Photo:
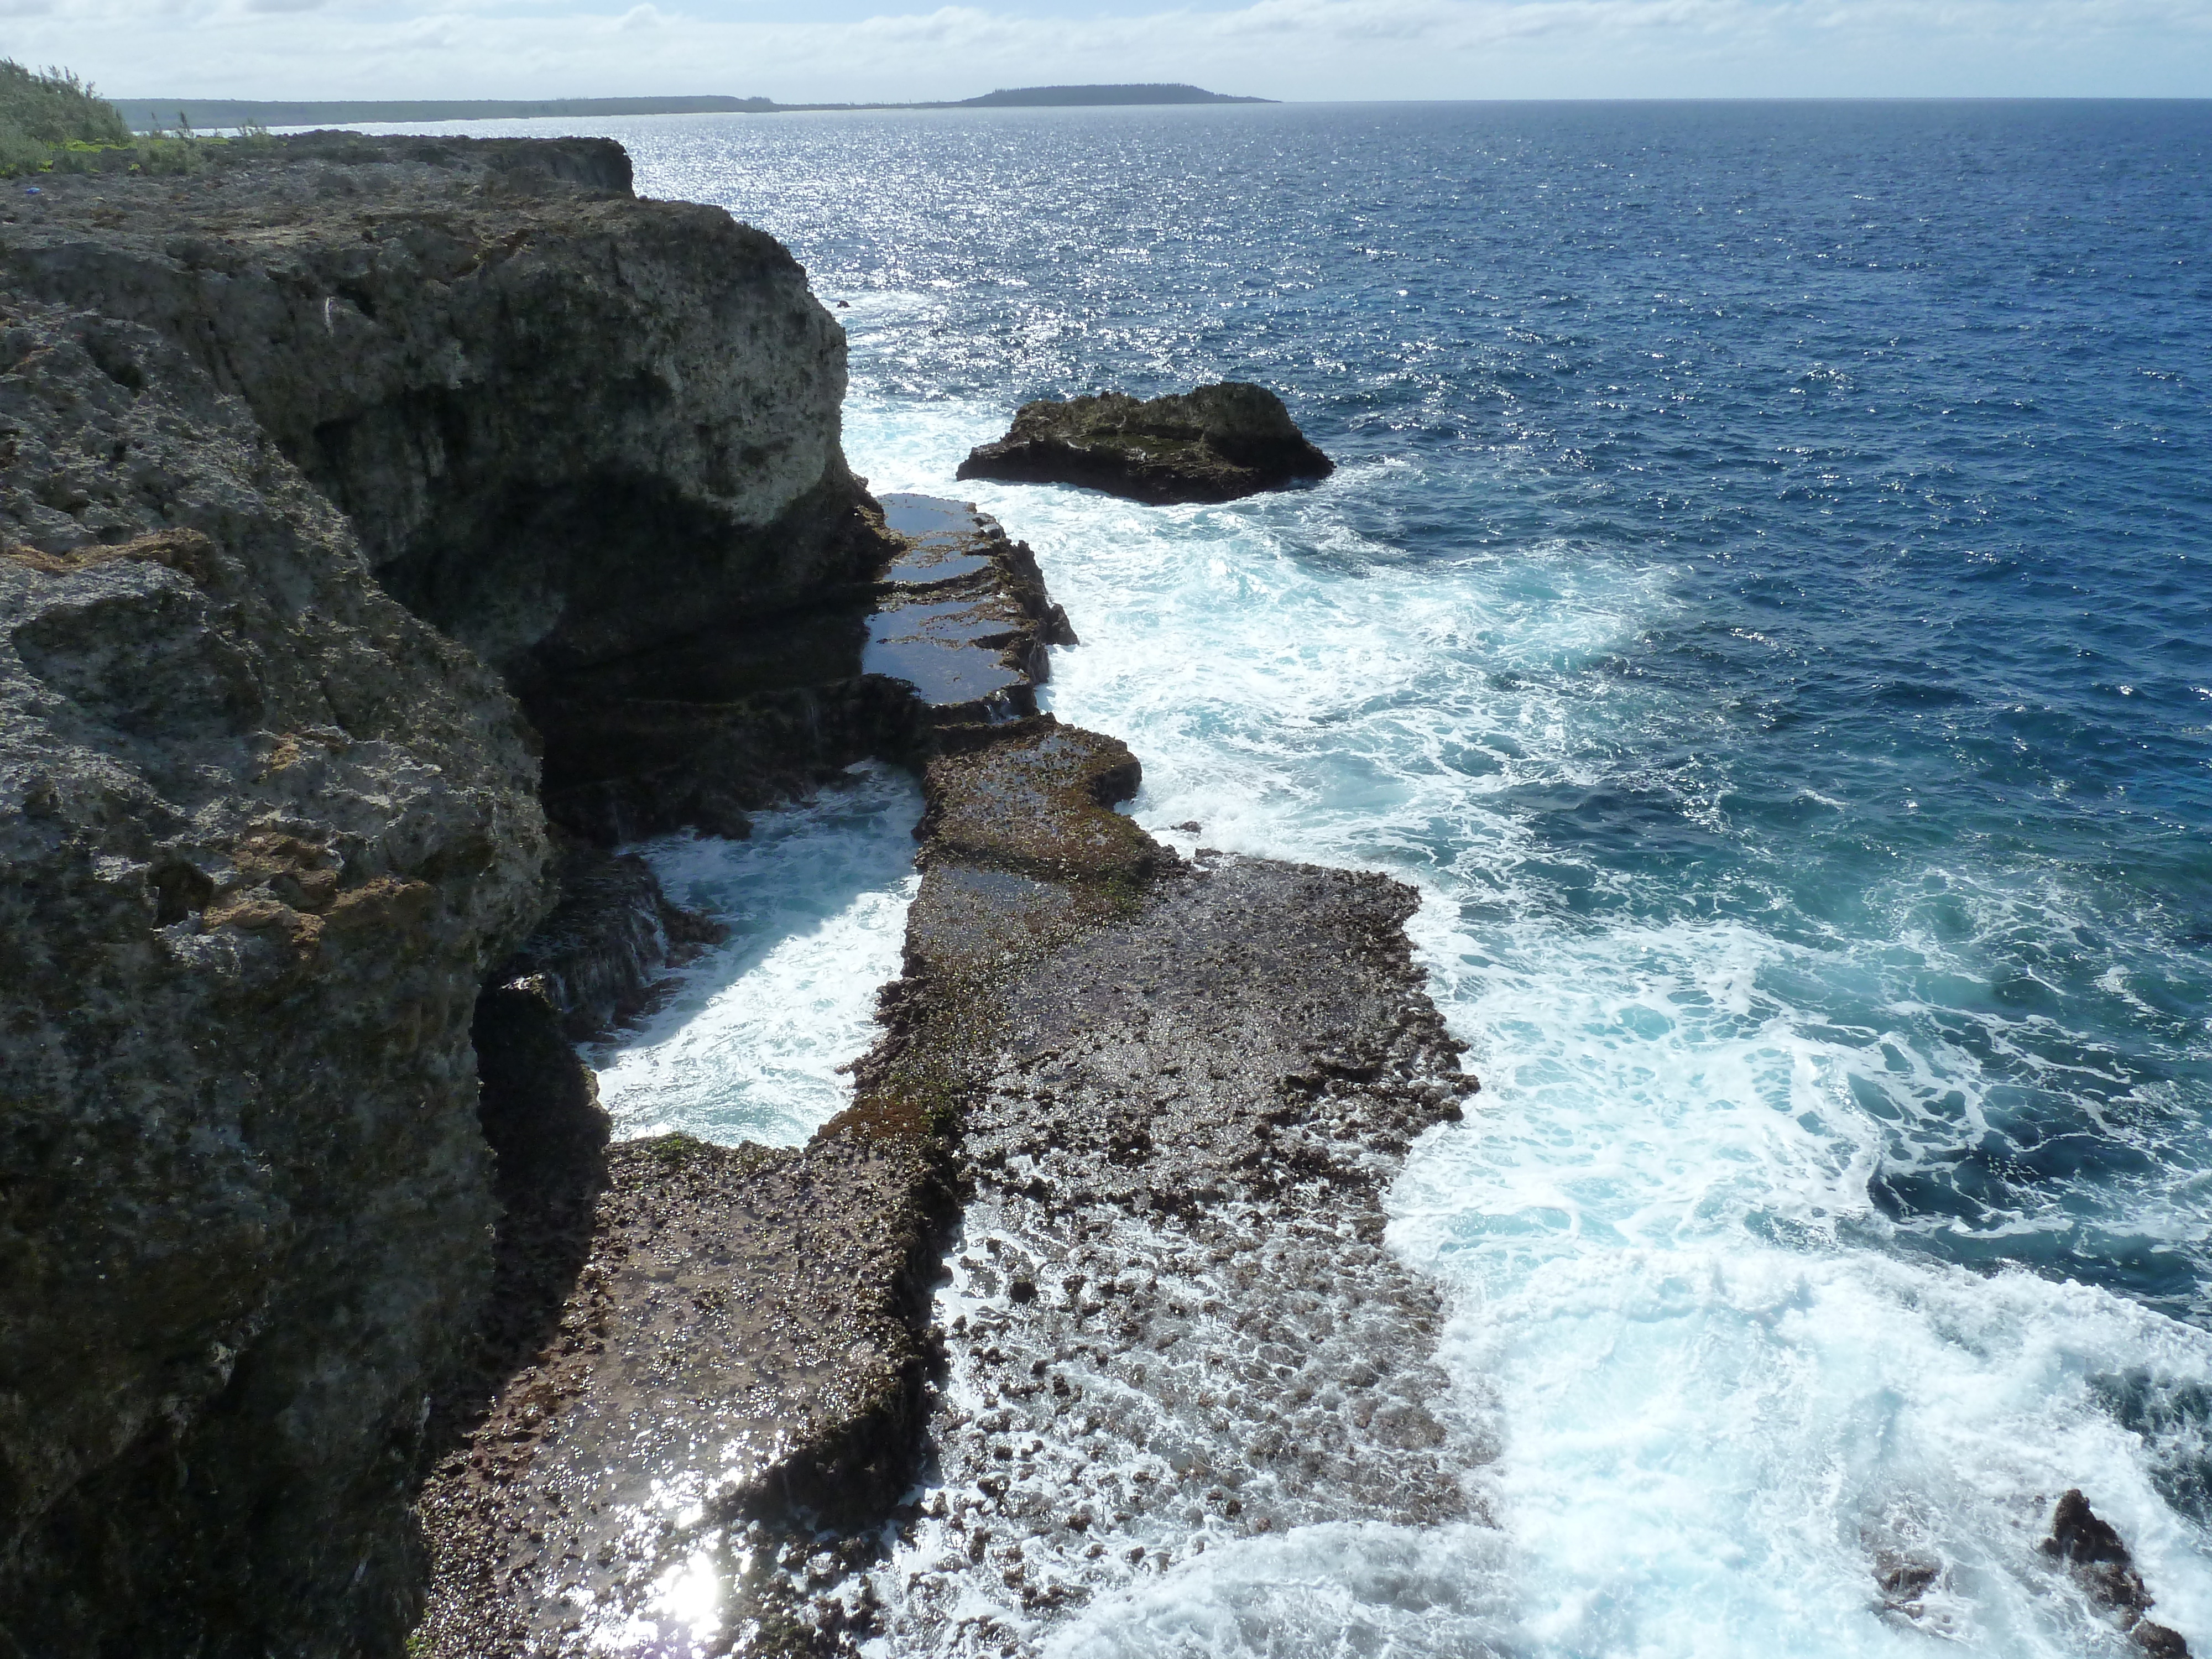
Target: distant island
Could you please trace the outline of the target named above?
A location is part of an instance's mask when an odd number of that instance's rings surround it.
[[[714,95],[533,100],[271,100],[180,98],[117,98],[109,100],[135,131],[350,125],[362,124],[580,118],[684,113],[767,113],[833,110],[976,108],[1268,103],[1277,100],[1220,94],[1181,83],[1128,83],[1104,85],[1050,86],[1003,89],[963,100],[908,103],[784,104],[763,97]]]
[[[1000,90],[941,107],[1049,106],[1191,104],[1257,104],[1278,100],[1219,94],[1182,83],[1135,83],[1127,84],[1036,87]]]

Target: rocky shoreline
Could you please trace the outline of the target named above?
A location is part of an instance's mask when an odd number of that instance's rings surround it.
[[[368,140],[320,134],[186,179],[82,179],[0,214],[0,770],[10,1188],[0,1227],[21,1268],[0,1291],[0,1654],[833,1650],[872,1629],[915,1638],[977,1573],[1013,1620],[1069,1607],[1213,1540],[1321,1518],[1466,1516],[1480,1457],[1429,1362],[1437,1305],[1381,1249],[1378,1194],[1408,1141],[1468,1090],[1401,934],[1411,895],[1379,878],[1166,850],[1115,810],[1140,779],[1124,746],[1036,712],[1051,645],[1074,640],[1027,549],[960,502],[868,495],[842,455],[842,335],[781,247],[714,210],[636,200],[620,149],[596,141]],[[675,1138],[615,1146],[572,1041],[637,1008],[671,957],[711,939],[612,844],[672,828],[743,835],[747,815],[872,755],[919,769],[928,800],[904,963],[848,1110],[800,1149],[720,1148]],[[1218,1411],[1246,1449],[1232,1464],[1139,1466]]]

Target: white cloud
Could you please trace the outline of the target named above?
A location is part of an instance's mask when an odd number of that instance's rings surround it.
[[[802,0],[690,0],[681,15],[641,0],[54,0],[52,10],[10,29],[15,54],[68,64],[109,90],[134,95],[336,96],[532,96],[719,91],[799,101],[962,97],[1003,85],[1056,81],[1177,80],[1285,98],[2014,94],[2212,94],[2212,0],[1252,0],[1216,11],[1166,6],[1147,15],[1040,15],[1023,5],[1063,9],[1082,0],[1010,0],[1007,10],[957,4],[844,21],[803,21]]]

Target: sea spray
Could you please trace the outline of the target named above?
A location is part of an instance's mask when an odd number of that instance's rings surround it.
[[[1034,545],[1085,643],[1054,655],[1056,712],[1125,738],[1147,768],[1138,817],[1173,842],[1382,868],[1423,889],[1419,951],[1486,1087],[1468,1122],[1430,1135],[1396,1188],[1393,1243],[1457,1302],[1441,1356],[1495,1432],[1498,1543],[1459,1553],[1463,1534],[1292,1534],[1176,1566],[1030,1632],[1086,1651],[1324,1650],[1423,1651],[1416,1605],[1474,1608],[1455,1638],[1534,1656],[1973,1652],[2011,1658],[2126,1650],[2035,1546],[2059,1492],[2079,1485],[2134,1547],[2163,1621],[2212,1643],[2212,1343],[2205,1335],[2212,1152],[2212,858],[2204,843],[2212,623],[2201,466],[2212,432],[2203,388],[2202,107],[1323,107],[628,126],[647,189],[724,201],[790,239],[854,339],[848,452],[878,488],[952,492],[952,468],[1026,397],[1253,378],[1278,389],[1340,469],[1325,485],[1218,508],[1153,511],[1064,489],[967,490]]]
[[[896,976],[905,914],[917,884],[911,832],[922,807],[918,786],[902,770],[870,763],[808,804],[759,814],[748,841],[674,836],[640,847],[672,900],[729,927],[732,937],[675,975],[665,1001],[638,1024],[592,1052],[603,1099],[622,1138],[680,1130],[712,1141],[798,1145],[845,1104],[851,1090],[841,1069],[873,1042],[876,988]]]

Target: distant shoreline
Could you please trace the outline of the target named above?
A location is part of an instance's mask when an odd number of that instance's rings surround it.
[[[766,98],[715,95],[530,100],[283,100],[189,98],[116,98],[109,100],[135,131],[172,131],[181,125],[201,130],[381,123],[588,118],[684,113],[777,113],[815,111],[946,109],[1011,107],[1095,107],[1153,105],[1261,104],[1277,100],[1218,94],[1182,84],[1142,84],[1048,87],[1004,89],[963,100],[896,103],[780,103]]]

